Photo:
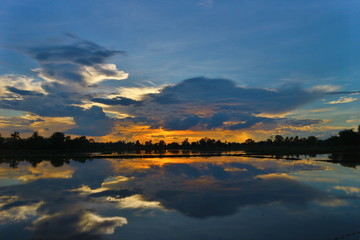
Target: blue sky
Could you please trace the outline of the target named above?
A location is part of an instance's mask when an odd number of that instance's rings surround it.
[[[110,1],[66,1],[3,0],[0,9],[0,77],[2,81],[2,99],[0,103],[2,120],[0,131],[6,133],[17,130],[27,132],[37,130],[44,134],[48,131],[61,130],[72,134],[134,138],[148,139],[152,136],[175,139],[181,136],[191,137],[212,132],[227,131],[222,137],[230,139],[238,134],[259,138],[275,134],[289,134],[328,136],[341,129],[354,127],[360,124],[359,105],[357,92],[360,88],[359,75],[360,51],[359,46],[360,2],[355,0],[345,1],[267,1],[263,0],[247,1],[192,0],[182,1]],[[215,94],[208,107],[203,99],[193,99],[193,102],[183,101],[188,95],[174,91],[187,79],[201,79],[210,80],[204,84],[226,92],[231,89],[214,86],[226,84],[222,79],[231,80],[234,84],[233,88],[240,88],[244,92],[261,89],[256,96],[236,98],[236,104],[241,105],[251,102],[269,101],[266,90],[278,92],[272,104],[281,106],[285,98],[290,104],[278,111],[265,112],[264,106],[259,107],[231,109],[217,106],[224,100],[224,95],[202,89],[203,95]],[[110,53],[98,61],[81,65],[68,55],[49,61],[36,58],[37,53],[55,54],[62,50],[88,51],[84,56],[88,61],[95,52],[89,50],[92,44],[100,51]],[[74,78],[60,79],[44,74],[51,70],[69,76],[69,71],[82,72],[83,83],[74,83]],[[183,94],[171,107],[156,99],[168,92],[172,94]],[[108,126],[105,130],[94,129],[87,117],[93,113],[99,121]],[[143,136],[140,130],[128,134],[123,130],[125,126],[137,129],[141,126],[149,126]],[[100,79],[105,76],[99,73],[109,69],[118,71],[112,77]],[[291,101],[292,93],[305,98]],[[49,104],[64,107],[63,112],[53,108]],[[48,104],[41,110],[33,105],[40,106],[45,100]],[[210,125],[210,120],[218,119],[221,124]],[[189,111],[189,106],[197,102],[197,108]],[[295,120],[303,120],[303,125],[294,125]],[[110,103],[101,99],[122,100]],[[160,109],[154,117],[151,109]],[[132,100],[143,106],[128,104]],[[197,86],[199,82],[194,81],[189,87]],[[186,132],[170,133],[177,130]],[[91,73],[85,76],[84,70]],[[291,95],[284,98],[285,92]],[[175,125],[178,129],[166,126]],[[11,125],[16,120],[20,123]]]

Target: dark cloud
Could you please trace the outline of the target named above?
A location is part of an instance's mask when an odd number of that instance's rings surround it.
[[[160,126],[168,130],[184,130],[188,129],[199,130],[205,130],[219,128],[232,130],[250,128],[257,124],[268,124],[277,125],[286,124],[295,126],[316,124],[322,122],[322,120],[310,119],[296,120],[298,119],[266,117],[260,116],[258,114],[280,114],[288,112],[322,97],[327,93],[320,90],[306,90],[297,85],[285,86],[281,88],[272,90],[268,89],[237,87],[233,81],[221,79],[193,78],[185,80],[177,85],[165,87],[158,93],[146,94],[140,103],[127,108],[123,106],[121,110],[133,116],[140,117],[146,117],[149,124],[155,128]]]
[[[91,201],[96,200],[102,196],[96,194],[90,197],[86,195],[81,194],[77,191],[71,191],[75,188],[80,188],[85,184],[90,187],[95,188],[99,188],[106,178],[112,175],[113,169],[108,162],[95,162],[91,164],[82,164],[70,178],[40,178],[35,181],[25,182],[21,184],[18,182],[14,185],[5,186],[0,189],[0,196],[5,196],[0,198],[1,212],[7,214],[1,218],[8,221],[1,224],[9,224],[18,226],[15,233],[11,227],[2,230],[1,235],[6,239],[58,240],[74,240],[78,239],[89,240],[109,239],[103,236],[113,234],[115,229],[122,226],[127,223],[127,219],[114,213],[103,216],[100,209],[100,204],[95,210],[91,205]],[[130,191],[123,190],[117,191],[117,195],[131,195]],[[114,191],[106,191],[107,195],[103,193],[103,196],[116,196]],[[38,164],[37,169],[43,167],[47,170],[46,163],[41,166]],[[80,164],[77,162],[71,162],[75,165]],[[58,167],[58,173],[63,172]],[[26,233],[23,232],[26,226]]]
[[[122,182],[120,187],[127,187],[139,190],[146,201],[159,201],[163,207],[171,210],[175,210],[187,216],[197,218],[206,218],[216,216],[223,216],[235,214],[241,208],[253,205],[263,205],[281,202],[284,206],[301,208],[310,202],[320,202],[335,198],[329,194],[323,192],[299,182],[285,175],[272,174],[277,173],[305,170],[303,171],[308,171],[319,170],[323,168],[308,164],[280,165],[261,165],[261,167],[257,167],[251,164],[234,162],[226,163],[220,163],[196,162],[191,164],[181,163],[167,163],[161,166],[154,166],[148,169],[145,173],[140,170],[129,173],[127,169],[123,169],[122,175],[135,177],[128,182]],[[226,170],[231,168],[233,171]]]
[[[104,92],[96,89],[103,80],[112,79],[121,80],[127,78],[127,74],[118,70],[115,65],[106,63],[109,59],[117,54],[124,54],[123,51],[110,50],[94,43],[71,36],[71,41],[66,44],[40,46],[23,49],[24,52],[38,62],[39,67],[34,70],[43,81],[40,87],[44,93],[37,92],[30,88],[25,90],[13,85],[9,85],[4,88],[12,94],[8,94],[0,103],[0,107],[8,109],[19,110],[50,117],[72,117],[78,126],[67,133],[83,135],[102,136],[111,132],[115,121],[106,116],[102,108],[96,107],[86,109],[80,106],[90,101],[103,104],[111,111],[133,116],[119,121],[124,122],[146,123],[153,128],[163,128],[167,130],[199,130],[222,129],[234,130],[250,128],[260,124],[267,124],[275,127],[284,124],[295,126],[304,126],[320,123],[322,120],[306,119],[301,120],[286,118],[279,118],[259,116],[259,114],[279,114],[288,112],[322,97],[328,93],[320,88],[316,90],[305,90],[297,85],[287,86],[277,89],[244,88],[236,86],[235,82],[225,79],[194,78],[185,80],[175,85],[166,87],[158,93],[147,94],[139,101],[122,96],[111,98],[106,98]],[[18,100],[17,95],[21,95],[22,99]]]
[[[202,122],[203,122],[204,119],[199,117],[195,115],[190,115],[186,116],[182,116],[182,119],[179,118],[171,119],[170,120],[165,122],[164,127],[167,129],[179,130],[183,130],[190,129],[195,126]]]
[[[123,190],[107,190],[100,192],[89,194],[89,197],[118,197],[116,198],[122,197],[120,198],[128,197],[133,195],[138,194],[138,192],[132,191],[125,189],[121,189]]]
[[[229,129],[231,130],[235,130],[248,128],[253,126],[257,124],[257,123],[261,123],[265,124],[269,126],[273,126],[274,129],[278,126],[285,126],[302,127],[317,124],[323,123],[324,121],[325,120],[317,119],[302,119],[282,118],[275,118],[255,117],[249,116],[249,119],[248,119],[242,123],[235,124],[230,126]]]
[[[46,95],[44,96],[40,96],[35,98],[31,97],[24,98],[24,100],[2,100],[0,103],[0,107],[3,108],[30,112],[41,116],[50,117],[63,117],[72,116],[80,114],[83,110],[83,108],[77,106],[67,105],[65,100],[61,98],[50,95]],[[70,100],[69,104],[74,104],[79,102]]]
[[[127,220],[122,217],[108,217],[104,218],[85,210],[79,210],[74,212],[67,212],[67,211],[53,215],[46,216],[42,219],[35,221],[31,227],[35,230],[34,233],[33,240],[38,240],[42,239],[51,240],[68,240],[72,239],[95,240],[103,239],[102,234],[112,234],[117,227],[127,224]]]
[[[158,94],[149,94],[147,99],[162,104],[178,104],[183,103],[200,105],[205,106],[211,104],[215,104],[219,106],[233,106],[234,110],[238,109],[243,111],[246,110],[252,113],[256,112],[279,113],[283,113],[303,105],[316,99],[321,95],[317,92],[309,92],[297,86],[290,86],[285,88],[274,90],[251,88],[247,88],[237,87],[233,81],[222,79],[193,78],[185,80],[177,85],[167,87]]]
[[[193,218],[201,219],[215,217],[233,215],[242,210],[246,211],[252,206],[263,207],[274,203],[276,212],[279,206],[289,214],[305,211],[306,204],[317,204],[340,200],[340,196],[335,196],[300,182],[281,173],[288,173],[302,171],[319,171],[325,168],[309,163],[300,162],[286,163],[279,161],[265,161],[245,158],[234,162],[221,160],[217,161],[202,159],[188,163],[167,163],[144,168],[148,163],[131,160],[127,161],[87,161],[80,166],[78,162],[71,161],[70,166],[74,167],[75,172],[71,178],[46,178],[31,182],[0,187],[1,200],[7,203],[2,210],[13,210],[18,207],[28,206],[28,214],[20,222],[13,218],[3,224],[2,235],[6,239],[29,239],[31,234],[33,240],[120,239],[138,226],[146,226],[153,229],[154,224],[144,225],[143,218],[153,222],[150,217],[165,216],[165,222],[168,217],[169,212],[153,215],[165,208],[171,210],[170,214],[176,218],[177,213]],[[127,208],[124,200],[129,201],[135,193],[144,204],[133,205]],[[160,202],[156,210],[146,207],[146,201]],[[115,176],[127,177],[127,181],[111,181]],[[120,229],[127,223],[126,216],[129,220],[129,228]],[[24,208],[18,208],[19,213],[24,213]],[[114,168],[114,163],[119,164],[119,168]],[[139,163],[146,164],[139,168]],[[144,217],[140,217],[142,213],[146,213]],[[19,237],[22,233],[26,237]]]
[[[3,211],[18,207],[25,206],[26,206],[37,203],[37,201],[16,201],[12,202],[1,207],[0,210]]]
[[[7,87],[7,90],[13,93],[18,94],[24,96],[43,96],[44,94],[38,92],[26,90],[22,90],[15,87]]]
[[[68,130],[67,133],[78,135],[102,136],[109,134],[112,130],[114,124],[114,120],[106,116],[101,107],[94,106],[89,109],[84,110],[80,113],[73,115],[75,121],[78,127]]]
[[[63,82],[69,81],[71,82],[80,83],[85,82],[85,78],[84,77],[81,73],[81,71],[77,65],[71,64],[67,64],[62,63],[64,64],[43,64],[41,65],[41,69],[37,69],[33,71],[43,77],[56,80]]]
[[[79,41],[75,43],[67,45],[59,46],[48,46],[29,48],[28,51],[34,58],[40,62],[57,62],[66,60],[67,61],[84,65],[92,65],[100,63],[104,63],[106,59],[118,53],[126,53],[123,51],[115,51],[109,50],[100,46],[95,43],[88,41],[78,39]]]
[[[209,119],[207,123],[208,127],[209,128],[211,129],[219,127],[226,121],[230,119],[230,118],[227,114],[223,113],[216,113]]]
[[[138,103],[138,101],[129,98],[123,97],[118,97],[116,98],[109,99],[99,98],[92,98],[91,101],[108,105],[122,105],[127,106],[132,105]]]
[[[63,61],[75,63],[82,65],[92,65],[102,63],[104,63],[108,58],[120,53],[126,53],[123,51],[117,51],[109,50],[105,48],[98,45],[98,44],[80,39],[77,39],[78,41],[72,44],[56,46],[45,46],[29,48],[27,51],[32,57],[40,62],[61,62]]]
[[[119,80],[127,78],[127,74],[121,71],[117,70],[115,65],[106,63],[110,58],[117,54],[124,54],[124,51],[120,51],[110,50],[92,42],[83,40],[78,38],[72,38],[73,41],[67,44],[61,45],[52,45],[33,47],[22,50],[39,63],[39,68],[33,70],[41,77],[41,78],[64,83],[76,83],[85,86],[91,85],[105,79],[115,79]]]
[[[8,109],[30,112],[41,116],[48,117],[73,117],[75,124],[76,122],[77,127],[69,130],[66,133],[78,135],[97,136],[103,136],[110,133],[114,125],[114,120],[105,115],[101,107],[94,106],[89,109],[85,109],[81,107],[61,104],[56,104],[59,99],[54,102],[54,98],[47,96],[34,99],[18,100],[6,100],[0,102],[0,107]]]
[[[274,122],[274,120],[270,118],[258,117],[249,115],[248,117],[245,117],[243,122],[242,123],[238,123],[230,126],[229,129],[232,130],[242,129],[249,128],[253,126],[258,123],[265,123]]]
[[[290,179],[279,177],[269,179],[257,179],[244,181],[242,185],[243,189],[224,192],[224,190],[199,190],[195,192],[191,191],[168,190],[160,191],[152,198],[161,202],[166,208],[175,209],[187,216],[198,218],[207,218],[213,216],[222,216],[235,214],[238,210],[238,208],[253,205],[263,205],[278,202],[282,202],[294,205],[302,205],[308,202],[316,200],[326,199],[326,194],[300,183]]]
[[[117,54],[122,54],[125,52],[109,50],[94,43],[77,38],[71,36],[72,42],[67,44],[32,47],[22,50],[39,63],[39,68],[34,70],[43,81],[35,81],[39,85],[37,88],[20,89],[33,83],[31,79],[13,77],[13,81],[18,81],[22,84],[18,86],[9,81],[4,87],[5,91],[4,96],[0,102],[0,107],[7,109],[18,110],[33,113],[45,117],[72,117],[78,127],[69,130],[68,133],[81,135],[98,136],[103,136],[111,132],[114,124],[114,121],[105,115],[101,107],[94,107],[87,109],[81,106],[90,99],[100,103],[130,105],[136,103],[134,100],[120,97],[115,99],[109,100],[100,98],[96,98],[97,92],[94,86],[99,82],[105,79],[115,79],[119,80],[127,77],[127,74],[116,69],[116,64],[105,64],[109,58]],[[35,89],[38,91],[31,91]],[[17,96],[20,95],[21,99]]]
[[[342,94],[359,94],[360,92],[360,91],[335,91],[337,92],[332,92],[326,93],[331,95],[333,94],[335,95]]]

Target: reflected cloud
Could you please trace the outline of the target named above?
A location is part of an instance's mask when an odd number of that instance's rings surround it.
[[[344,206],[349,204],[346,200],[340,199],[325,199],[321,200],[316,200],[313,202],[321,206],[328,207],[332,207],[336,208],[334,207]]]
[[[69,165],[65,165],[61,168],[57,168],[53,166],[47,162],[41,162],[35,167],[30,166],[26,164],[21,164],[17,166],[17,169],[10,169],[6,166],[0,164],[0,185],[9,185],[22,183],[26,183],[34,181],[41,179],[52,179],[50,178],[57,179],[55,178],[62,179],[68,179],[72,177],[74,173],[74,168]]]
[[[116,229],[133,222],[136,224],[123,229],[124,233],[138,224],[151,221],[151,217],[145,220],[140,216],[172,217],[176,219],[181,215],[196,219],[204,219],[216,217],[233,216],[249,209],[281,207],[286,212],[302,211],[307,208],[318,207],[331,208],[346,205],[346,201],[331,194],[300,182],[297,177],[291,177],[292,173],[329,170],[309,160],[301,161],[292,161],[238,157],[194,157],[190,158],[119,159],[100,159],[96,161],[87,161],[78,168],[78,162],[70,162],[74,172],[67,178],[43,178],[36,181],[30,180],[21,184],[0,188],[0,207],[4,224],[10,221],[23,221],[32,232],[32,240],[98,240],[107,239],[105,235],[115,234],[113,238],[118,238]],[[67,173],[69,164],[56,168]],[[12,236],[11,228],[8,228],[7,236]],[[23,164],[13,171],[21,171]],[[40,170],[37,174],[45,176]],[[41,162],[39,166],[46,167]]]
[[[111,197],[108,197],[107,200],[113,202],[117,202],[119,208],[139,209],[148,208],[162,208],[161,203],[157,201],[146,201],[140,194],[136,194],[129,197],[124,197],[126,198],[119,199]]]
[[[80,192],[80,194],[91,194],[92,196],[96,195],[98,196],[103,194],[106,195],[110,189],[112,184],[113,185],[121,182],[130,181],[128,180],[132,178],[128,178],[123,176],[112,176],[107,178],[101,183],[101,187],[92,189],[92,188],[86,185],[83,185],[79,188],[73,189],[69,191],[76,192]]]
[[[116,164],[116,160],[110,160],[119,174],[126,176],[135,176],[131,180],[121,183],[122,188],[139,190],[143,201],[158,202],[166,209],[178,211],[187,216],[198,218],[207,218],[213,216],[222,216],[235,214],[239,208],[255,205],[280,204],[302,207],[309,203],[317,203],[325,206],[333,206],[341,203],[335,198],[326,193],[301,183],[287,174],[291,172],[320,170],[324,168],[301,161],[273,161],[256,159],[226,158],[219,157],[215,160],[209,160],[205,158],[172,159],[130,160],[122,160]],[[110,198],[110,200],[123,203],[140,195],[134,195],[127,198],[117,199]],[[121,187],[115,184],[108,187]]]
[[[108,190],[108,188],[102,188],[102,187],[100,188],[92,189],[88,186],[87,185],[83,185],[82,187],[70,190],[71,191],[76,192],[80,192],[80,194],[89,194],[102,192]]]
[[[96,234],[113,234],[116,227],[120,227],[128,223],[127,219],[123,217],[102,217],[98,215],[89,212],[85,212],[82,216],[78,224],[77,224],[81,232],[93,232]]]
[[[116,228],[128,223],[127,219],[123,217],[103,217],[88,211],[83,211],[82,210],[75,212],[71,212],[59,213],[51,215],[46,215],[34,221],[30,229],[34,230],[34,239],[57,239],[61,240],[74,239],[82,239],[86,240],[95,239],[102,239],[101,235],[106,234],[113,234]]]
[[[130,177],[130,178],[123,176],[112,176],[107,178],[106,178],[102,184],[102,186],[105,186],[111,184],[122,182],[128,181],[133,178]]]
[[[38,216],[38,210],[41,205],[45,202],[22,201],[20,201],[18,196],[1,196],[0,199],[0,224],[7,224],[10,222],[16,222],[26,220],[30,217],[33,217]]]
[[[344,186],[335,186],[334,189],[343,191],[344,192],[349,195],[353,195],[360,196],[360,188],[356,187]]]
[[[160,201],[163,206],[168,209],[172,209],[178,211],[187,216],[198,218],[206,218],[214,216],[222,216],[235,214],[242,207],[257,205],[280,204],[291,206],[303,207],[308,203],[318,200],[328,198],[327,194],[321,192],[291,179],[287,177],[274,177],[266,179],[252,178],[239,181],[234,180],[225,182],[221,184],[216,182],[210,182],[209,186],[205,188],[201,187],[191,189],[178,187],[166,188],[161,189],[151,194],[146,194],[145,197],[154,200]],[[197,184],[196,180],[193,184]]]

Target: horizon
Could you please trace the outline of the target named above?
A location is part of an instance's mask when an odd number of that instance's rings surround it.
[[[304,137],[311,136],[325,139],[344,129],[356,129],[360,123],[359,98],[360,93],[359,70],[359,47],[360,33],[356,30],[360,20],[360,2],[314,1],[291,2],[279,0],[274,4],[264,0],[244,1],[191,0],[179,2],[158,1],[151,3],[144,1],[92,1],[90,5],[85,1],[19,1],[5,0],[0,9],[0,27],[4,33],[0,38],[0,132],[4,137],[16,131],[26,138],[36,131],[47,138],[54,132],[62,132],[73,137],[82,135],[100,142],[123,140],[127,141],[180,142],[187,138],[191,141],[205,137],[226,141],[243,142],[248,138],[260,141],[275,135]]]

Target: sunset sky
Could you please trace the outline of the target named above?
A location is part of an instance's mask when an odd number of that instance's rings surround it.
[[[288,136],[306,136],[313,135],[323,138],[336,134],[339,130],[353,128],[360,124],[360,0],[309,0],[297,1],[275,0],[185,0],[181,1],[161,0],[75,0],[1,0],[0,12],[0,132],[4,137],[15,131],[19,131],[21,136],[29,136],[34,130],[47,137],[58,130],[70,135],[86,135],[99,141],[136,140],[150,140],[181,141],[185,138],[192,140],[207,137],[231,141],[243,141],[248,138],[261,140],[277,134]]]

